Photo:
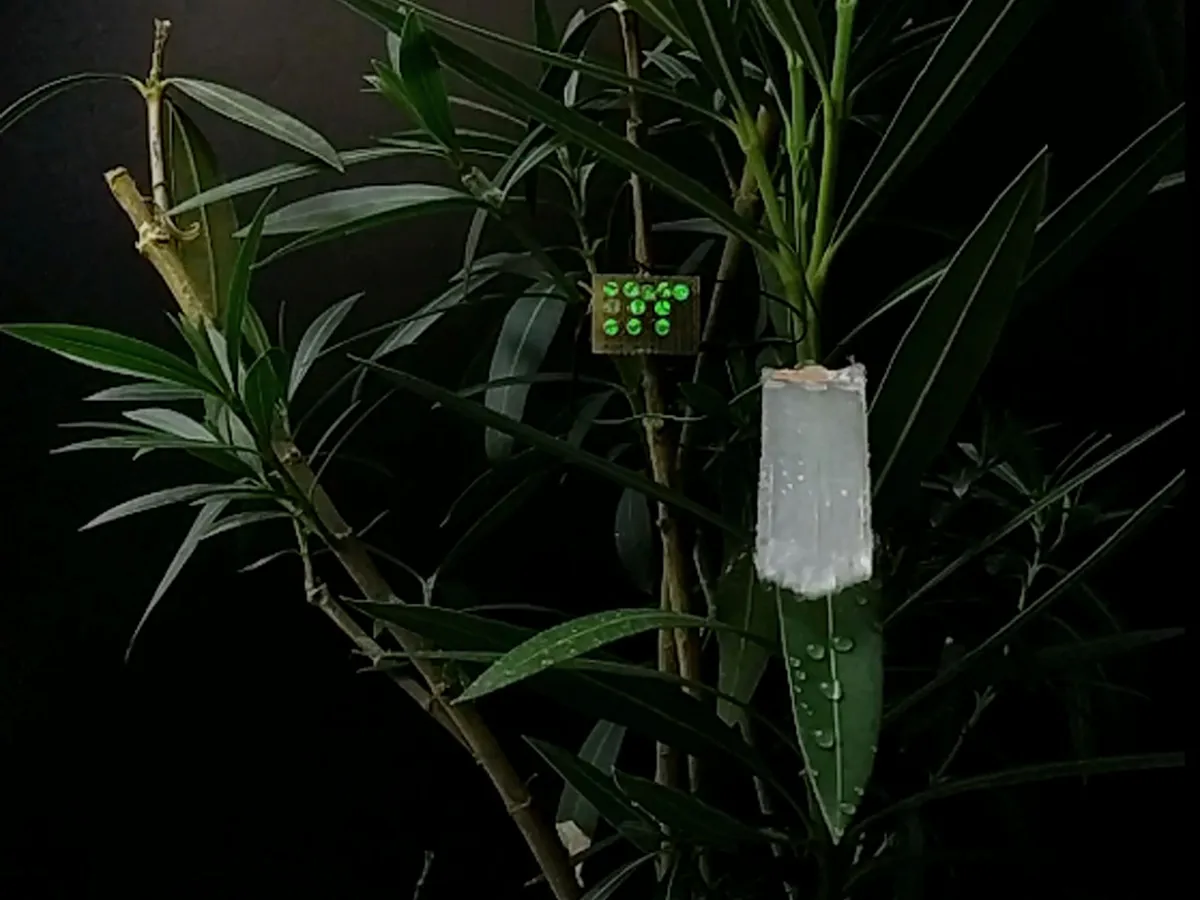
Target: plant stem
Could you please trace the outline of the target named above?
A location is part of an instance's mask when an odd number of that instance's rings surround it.
[[[144,88],[144,94],[147,107],[149,156],[152,194],[157,213],[162,214],[169,208],[169,202],[162,132],[162,101],[163,85],[162,80],[164,51],[171,25],[170,21],[155,19],[154,24],[154,40],[149,73]]]
[[[822,115],[824,133],[820,181],[811,251],[807,273],[809,286],[818,304],[820,300],[829,263],[826,252],[829,244],[833,222],[833,206],[841,130],[843,123],[846,77],[853,36],[853,24],[857,0],[837,0],[835,46],[833,69],[828,95],[824,100]]]
[[[653,478],[659,484],[670,488],[676,481],[676,454],[665,424],[666,405],[656,363],[648,355],[642,361],[642,384],[646,413],[643,423]],[[658,520],[662,549],[662,580],[659,600],[664,609],[679,613],[688,613],[687,561],[678,524],[669,508],[661,502],[658,506]],[[699,647],[695,633],[687,628],[660,631],[658,660],[659,670],[698,682],[701,676]],[[649,271],[651,264],[648,225],[642,181],[635,172],[630,177],[634,225],[635,263],[641,272]],[[632,80],[640,77],[640,49],[636,16],[620,7],[618,11],[627,74]],[[677,758],[674,748],[659,743],[656,758],[656,780],[669,785],[676,783]],[[626,139],[635,146],[639,143],[640,103],[637,93],[631,89],[628,94],[629,112],[626,124]],[[692,790],[697,789],[698,775],[696,760],[689,758],[689,771]]]
[[[448,704],[445,696],[453,686],[447,683],[442,667],[432,660],[414,659],[414,666],[429,688],[415,691],[402,680],[399,684],[441,723],[452,725],[488,776],[529,847],[557,900],[577,900],[580,892],[570,860],[558,837],[533,808],[531,795],[494,736],[473,706]],[[395,604],[399,600],[374,563],[366,547],[345,522],[299,450],[285,434],[274,440],[274,454],[302,496],[311,499],[317,526],[339,562],[367,600]],[[152,261],[180,305],[197,294],[168,235],[156,230],[155,218],[126,170],[118,168],[106,175],[111,190],[139,234],[139,249]],[[367,635],[332,598],[318,604],[361,649],[371,649],[363,640]],[[428,648],[423,638],[396,626],[388,629],[407,654]]]
[[[715,279],[702,332],[700,349],[693,367],[692,382],[700,383],[712,343],[715,339],[723,299],[736,272],[744,244],[741,238],[727,234]],[[743,168],[740,181],[733,199],[733,209],[738,215],[748,218],[753,216],[758,199],[757,178],[747,161]],[[689,405],[685,409],[677,456],[677,468],[680,473],[686,472],[686,456],[691,447],[696,432],[692,420],[696,411]],[[779,122],[773,108],[765,105],[758,110],[756,128],[760,144],[765,146],[775,138]]]
[[[791,198],[793,234],[793,243],[803,263],[808,263],[808,238],[807,207],[804,194],[805,170],[807,166],[808,134],[808,117],[805,91],[806,82],[802,60],[798,55],[788,50],[787,57],[790,91],[790,119],[786,136],[791,178]]]

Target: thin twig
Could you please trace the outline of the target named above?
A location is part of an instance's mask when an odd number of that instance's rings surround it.
[[[669,487],[675,483],[675,453],[670,436],[665,427],[666,405],[656,364],[652,358],[642,357],[642,388],[647,415],[643,423],[653,478],[659,484]],[[658,524],[661,538],[663,566],[660,602],[663,608],[678,613],[688,612],[687,565],[680,529],[669,508],[661,502],[658,507]],[[659,669],[695,681],[700,680],[699,645],[695,634],[686,628],[660,631],[659,648]],[[642,179],[632,171],[629,180],[632,197],[635,263],[641,272],[650,271],[652,264],[649,246],[649,230]],[[622,6],[618,11],[627,74],[633,80],[640,78],[641,53],[636,16]],[[637,93],[632,88],[628,94],[629,111],[626,126],[626,138],[633,146],[638,146],[642,107]],[[660,744],[657,755],[656,776],[659,783],[670,784],[676,782],[674,749]],[[693,791],[697,786],[698,773],[695,760],[688,759]]]

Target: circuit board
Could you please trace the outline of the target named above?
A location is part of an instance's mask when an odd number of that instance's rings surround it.
[[[701,333],[700,294],[700,278],[690,276],[666,276],[603,274],[593,278],[592,303],[592,351],[604,355],[639,355],[643,354],[694,355],[698,353]]]

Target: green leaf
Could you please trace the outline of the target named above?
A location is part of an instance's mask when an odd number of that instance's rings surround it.
[[[1044,511],[1060,503],[1069,495],[1143,444],[1183,418],[1186,412],[1181,411],[1128,442],[1082,471],[1058,484],[1012,518],[1004,525],[973,545],[909,595],[887,618],[885,624],[889,624],[914,602],[942,583],[948,578]]]
[[[243,398],[248,416],[258,438],[268,442],[274,435],[274,426],[279,405],[283,395],[283,388],[279,374],[282,368],[279,350],[273,350],[258,357],[247,371],[243,389]]]
[[[898,346],[876,389],[870,412],[870,451],[874,465],[874,515],[890,513],[940,452],[958,420],[992,354],[1011,309],[1012,300],[1031,249],[1044,198],[1048,158],[1041,152],[1000,196],[953,257],[944,275],[926,298]]]
[[[278,510],[253,510],[232,514],[216,521],[203,533],[202,538],[207,539],[232,531],[263,522],[289,519],[293,518],[290,513]]]
[[[1186,174],[1183,170],[1161,177],[1151,189],[1150,193],[1155,193],[1176,187],[1180,187],[1186,185]]]
[[[612,766],[603,768],[550,743],[527,737],[525,739],[565,782],[564,801],[568,797],[567,790],[575,800],[574,808],[585,804],[586,816],[594,820],[598,814],[637,848],[648,851],[655,848],[658,842],[655,826],[640,813],[618,790],[612,779]],[[579,818],[564,818],[560,814],[558,821],[573,821],[579,824]]]
[[[489,380],[516,378],[535,373],[539,370],[561,322],[567,304],[562,299],[551,294],[552,284],[539,282],[534,284],[529,293],[518,298],[505,318],[494,350],[489,371]],[[516,384],[488,390],[484,403],[488,408],[509,418],[519,421],[523,415],[531,384]],[[511,454],[513,438],[505,433],[490,429],[485,432],[485,446],[488,458],[493,461],[506,458]]]
[[[61,94],[80,86],[110,81],[123,81],[135,87],[139,87],[139,82],[131,76],[113,73],[76,73],[43,84],[19,98],[0,112],[0,136],[26,115],[44,103]]]
[[[861,584],[824,599],[804,600],[781,590],[778,605],[780,631],[796,732],[805,762],[806,778],[834,843],[839,843],[862,800],[873,768],[882,717],[883,687],[883,639],[877,615],[878,597],[876,588]]]
[[[409,14],[406,18],[397,50],[394,68],[402,82],[405,95],[423,128],[440,143],[454,151],[459,148],[450,111],[450,106],[438,59],[418,16]]]
[[[285,245],[267,256],[259,265],[263,265],[296,250],[384,225],[433,213],[471,208],[479,204],[470,194],[443,186],[428,184],[403,184],[399,185],[375,185],[339,190],[312,196],[280,208],[268,215],[264,223],[264,235],[300,234],[304,236]]]
[[[970,0],[957,16],[896,111],[884,135],[847,198],[835,227],[836,237],[827,254],[827,259],[882,197],[885,192],[917,166],[957,120],[1000,66],[1007,60],[1046,6],[1045,0]]]
[[[1183,627],[1139,630],[1038,649],[1035,654],[1035,659],[1040,665],[1049,667],[1070,666],[1085,662],[1092,662],[1153,646],[1159,643],[1183,637],[1186,631]]]
[[[286,392],[286,399],[291,400],[300,386],[303,380],[345,318],[363,294],[358,292],[332,305],[315,318],[306,330],[299,343],[293,359],[288,386]]]
[[[562,669],[552,669],[527,682],[530,689],[552,698],[569,710],[586,710],[596,718],[623,724],[633,731],[702,758],[715,755],[755,768],[762,768],[758,756],[734,729],[727,727],[708,707],[679,690],[679,686],[640,677]],[[536,635],[535,631],[473,614],[421,605],[353,602],[353,606],[369,616],[399,625],[430,640],[436,646],[456,649],[507,652]]]
[[[638,474],[560,439],[488,409],[484,406],[461,397],[452,391],[400,370],[390,368],[373,361],[352,357],[354,361],[375,372],[405,390],[422,397],[468,419],[510,434],[515,438],[545,453],[602,476],[619,485],[632,488],[653,499],[658,500],[740,537],[741,529],[723,519],[717,514],[680,493],[666,488]]]
[[[201,399],[204,394],[198,390],[153,382],[138,382],[104,389],[86,397],[84,401],[111,402],[164,402]]]
[[[692,49],[691,41],[684,29],[680,19],[673,7],[673,0],[625,0],[625,5],[635,11],[641,19],[650,24],[682,49]]]
[[[172,198],[176,205],[168,212],[173,218],[185,213],[229,199],[278,186],[328,172],[327,166],[314,163],[283,163],[204,190],[180,202],[173,193]],[[343,152],[338,154],[343,167],[410,154],[414,150],[406,145],[397,144]]]
[[[819,85],[827,85],[829,78],[826,45],[816,10],[810,0],[754,0],[754,5],[781,45],[800,58]]]
[[[753,116],[753,110],[748,107],[742,60],[738,45],[739,35],[728,0],[685,0],[673,3],[674,10],[706,72],[721,90],[733,108],[742,116]]]
[[[562,136],[575,142],[612,163],[637,174],[703,213],[749,244],[768,250],[774,249],[775,240],[752,221],[739,215],[723,200],[701,183],[679,171],[677,167],[643,150],[597,124],[582,113],[566,107],[501,69],[488,63],[477,54],[440,37],[435,39],[435,46],[442,63],[490,94],[504,100],[525,114],[549,126]]]
[[[658,784],[653,781],[618,772],[614,776],[616,783],[635,806],[663,825],[674,839],[693,842],[703,846],[732,847],[742,844],[766,841],[767,837],[763,832],[744,823],[730,815],[697,799],[684,791]]]
[[[81,531],[86,530],[124,518],[131,515],[175,504],[199,499],[216,497],[232,488],[226,484],[193,484],[152,492],[124,502],[105,511],[81,527]]]
[[[196,289],[203,307],[211,317],[218,317],[227,296],[235,262],[237,246],[233,236],[237,228],[236,212],[231,202],[214,204],[174,218],[175,224],[185,231],[196,230],[195,239],[178,242],[178,252],[185,269]],[[170,202],[176,202],[179,198],[193,196],[223,181],[213,149],[197,125],[176,105],[167,101],[165,105],[166,137],[164,150]]]
[[[0,332],[92,368],[117,374],[147,378],[157,382],[195,389],[207,395],[218,394],[216,386],[196,369],[177,356],[148,343],[113,332],[93,327],[54,323],[0,325]]]
[[[262,201],[253,218],[245,238],[239,248],[222,317],[226,348],[227,369],[235,381],[241,365],[241,342],[250,302],[250,289],[253,266],[256,261],[267,211],[274,197],[274,191]]]
[[[189,440],[199,441],[218,442],[218,437],[202,424],[183,414],[173,410],[161,408],[149,408],[126,411],[123,415],[133,421],[164,433]]]
[[[1181,471],[1139,507],[1107,538],[1054,584],[1026,605],[1006,623],[919,688],[904,698],[888,711],[886,719],[892,721],[962,674],[966,670],[1009,642],[1013,635],[1035,618],[1045,612],[1052,603],[1068,592],[1088,572],[1162,509],[1175,496],[1182,491],[1187,474]]]
[[[576,58],[582,57],[587,44],[603,16],[611,12],[611,8],[602,6],[584,14],[580,8],[564,30],[562,41],[556,48],[561,55]],[[555,97],[562,96],[570,77],[575,73],[563,67],[546,66],[538,86],[540,91],[548,96]],[[542,49],[556,49],[548,45]]]
[[[653,630],[668,628],[703,627],[714,624],[704,618],[652,609],[619,609],[603,611],[577,618],[546,629],[507,653],[494,663],[458,697],[461,702],[473,700],[514,684],[556,665],[585,655],[616,641]]]
[[[717,620],[744,633],[722,630],[717,633],[719,660],[717,687],[722,692],[749,704],[767,668],[771,653],[762,643],[751,640],[748,635],[757,635],[768,645],[777,644],[779,637],[779,589],[759,581],[749,552],[743,552],[734,559],[717,581],[714,599],[714,615]],[[726,700],[718,700],[717,711],[724,721],[744,727],[746,714],[743,708]]]
[[[582,896],[579,900],[612,900],[617,896],[617,892],[642,866],[658,858],[658,852],[652,852],[623,864],[611,872],[599,881]],[[633,6],[633,0],[627,0]]]
[[[569,760],[568,765],[577,761],[587,764],[605,783],[605,787],[614,793],[611,780],[616,760],[620,753],[626,732],[625,726],[602,720],[595,725],[582,746],[577,758],[558,748],[553,751]],[[570,823],[590,839],[594,839],[599,822],[600,814],[596,804],[587,798],[574,784],[576,779],[570,778],[564,770],[568,766],[556,765],[546,752],[539,751],[564,779],[566,786],[560,798],[555,819],[557,823]],[[537,750],[537,744],[531,741]]]
[[[206,533],[228,504],[228,500],[218,499],[205,502],[156,588],[148,604],[134,630],[127,647],[125,657],[128,662],[136,641],[147,620],[193,554]]]
[[[1148,196],[1175,149],[1183,144],[1185,124],[1185,104],[1181,103],[1150,127],[1068,197],[1039,224],[1030,262],[1021,284],[1018,305],[1028,304],[1053,289],[1099,244],[1100,240]]]
[[[534,38],[536,45],[543,49],[552,50],[558,46],[557,32],[551,12],[545,0],[532,0],[532,11]]]
[[[342,3],[383,28],[399,33],[402,29],[406,12],[396,11],[395,6],[419,13],[425,21],[438,23],[471,34],[550,64],[593,77],[602,82],[625,88],[634,88],[645,94],[655,96],[687,109],[710,123],[728,125],[726,121],[704,106],[692,103],[681,97],[669,87],[642,79],[632,79],[622,70],[593,63],[581,57],[542,49],[536,46],[452,17],[412,0],[396,0],[395,5],[377,0],[338,0]],[[434,48],[443,65],[449,65],[441,51],[448,43],[444,37],[434,35]],[[483,108],[484,113],[506,117],[502,111]],[[451,102],[461,105],[469,105],[461,98],[451,98]],[[478,104],[468,104],[475,108],[480,108]],[[518,124],[526,124],[516,118]]]
[[[550,474],[543,469],[525,478],[510,490],[473,522],[467,530],[451,549],[444,555],[434,575],[429,581],[432,582],[465,557],[483,541],[505,523],[544,487]]]
[[[1126,772],[1159,770],[1185,767],[1185,752],[1167,752],[1042,763],[944,782],[918,794],[909,797],[863,820],[854,830],[859,833],[869,825],[900,812],[913,809],[934,801],[975,791],[989,791],[1057,780]]]
[[[622,493],[616,508],[614,528],[615,543],[618,557],[634,585],[641,591],[648,594],[654,594],[655,553],[653,540],[654,530],[650,504],[646,496],[630,488],[626,488]]]
[[[340,172],[345,170],[337,152],[325,138],[306,124],[252,96],[225,86],[197,79],[172,77],[166,83],[214,112],[309,154]]]

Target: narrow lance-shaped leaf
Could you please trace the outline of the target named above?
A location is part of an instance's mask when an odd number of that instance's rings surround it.
[[[721,575],[717,582],[714,600],[714,614],[718,620],[744,633],[722,630],[717,633],[719,656],[717,687],[720,691],[747,703],[751,700],[766,670],[771,654],[764,644],[775,644],[778,640],[778,589],[759,580],[749,550],[737,556]],[[726,700],[718,700],[717,712],[725,722],[744,726],[747,717],[744,709]],[[749,634],[761,636],[761,643],[748,638]]]
[[[426,5],[408,0],[396,0],[395,5],[377,0],[339,0],[344,4],[371,21],[398,34],[402,30],[406,12],[395,9],[416,11],[428,22],[433,22],[480,37],[488,41],[554,65],[595,78],[602,82],[625,88],[635,88],[643,93],[661,98],[688,110],[695,115],[713,124],[728,125],[727,121],[708,108],[689,102],[668,86],[644,79],[632,79],[622,70],[590,62],[584,58],[547,50],[447,15]],[[451,102],[483,111],[504,118],[508,114],[458,98],[452,98]],[[433,44],[444,65],[446,60],[441,53],[444,39],[439,35]],[[525,123],[518,118],[512,117],[519,124]]]
[[[1050,291],[1124,218],[1142,203],[1152,190],[1173,149],[1182,143],[1185,126],[1185,105],[1181,103],[1151,126],[1074,192],[1039,223],[1029,265],[1021,284],[1018,305],[1028,304]]]
[[[275,192],[273,192],[263,200],[255,214],[246,235],[240,246],[230,283],[228,296],[222,316],[226,346],[227,367],[235,384],[241,364],[241,345],[244,326],[250,304],[250,289],[253,266],[257,258],[265,219]],[[264,347],[259,352],[266,352]]]
[[[730,846],[767,840],[763,832],[706,803],[683,791],[623,773],[617,773],[614,777],[619,787],[637,807],[664,825],[674,839],[697,843],[703,846]]]
[[[167,83],[190,98],[219,114],[309,154],[340,172],[344,169],[336,150],[323,136],[306,124],[252,96],[220,84],[189,78],[171,77]]]
[[[214,186],[182,201],[173,195],[174,207],[168,212],[172,217],[228,199],[268,189],[328,172],[328,167],[317,163],[283,163]],[[414,150],[402,145],[389,145],[342,152],[338,154],[343,166],[348,167],[368,162],[410,154]]]
[[[619,137],[576,110],[568,108],[469,51],[437,35],[434,39],[439,57],[445,65],[484,90],[550,127],[562,136],[573,140],[611,162],[637,173],[650,182],[696,208],[751,245],[770,250],[774,248],[775,240],[750,220],[739,215],[723,200],[698,181],[682,173],[674,166]]]
[[[228,500],[218,499],[207,502],[203,505],[159,583],[132,634],[126,652],[126,661],[131,654],[135,643],[142,629],[150,616],[195,551],[200,542],[228,504]]]
[[[626,734],[625,726],[601,720],[592,729],[580,750],[578,760],[590,765],[608,781],[611,790],[611,777]],[[574,829],[590,841],[594,838],[599,823],[600,813],[595,804],[577,788],[560,767],[554,766],[567,783],[560,798],[555,819],[560,831],[567,828]]]
[[[455,189],[429,184],[402,184],[398,185],[375,185],[339,190],[312,196],[283,207],[269,214],[264,223],[263,235],[299,234],[303,236],[274,251],[258,264],[264,265],[294,251],[330,240],[347,236],[373,228],[437,212],[444,212],[474,207],[478,203],[471,195]]]
[[[756,768],[761,766],[757,755],[735,730],[728,727],[706,706],[678,689],[677,684],[666,684],[639,677],[552,668],[529,682],[530,689],[549,697],[571,710],[584,710],[598,718],[622,724],[640,734],[702,758],[719,757]],[[507,652],[538,634],[534,631],[474,614],[424,605],[355,603],[351,604],[368,616],[394,623],[429,639],[436,646],[467,650]]]
[[[113,332],[93,327],[54,323],[0,325],[0,332],[52,352],[89,367],[118,374],[143,377],[162,383],[193,388],[207,394],[219,394],[215,385],[196,369],[177,356],[148,343]]]
[[[202,424],[178,411],[162,408],[149,408],[128,411],[123,414],[129,419],[164,433],[190,440],[217,442],[218,438]]]
[[[562,319],[567,304],[560,298],[551,294],[552,285],[537,281],[529,293],[516,300],[503,322],[489,369],[489,380],[516,378],[535,373],[541,366]],[[521,420],[531,384],[515,384],[489,390],[485,396],[485,406],[510,418]],[[506,457],[511,453],[513,439],[510,435],[489,428],[485,433],[485,446],[488,458],[494,461]]]
[[[222,484],[194,484],[155,491],[121,503],[100,514],[79,529],[86,530],[124,518],[131,515],[175,504],[218,495],[231,489],[230,485]]]
[[[644,593],[652,594],[655,583],[655,554],[654,529],[650,503],[644,495],[627,487],[619,499],[615,515],[614,534],[618,557],[634,585]]]
[[[1047,5],[1043,0],[970,0],[954,21],[896,111],[884,135],[850,193],[835,226],[835,240],[829,251],[831,254],[888,190],[915,167],[947,132],[986,83],[1011,54]]]
[[[873,768],[882,718],[883,684],[883,640],[877,616],[878,594],[871,585],[859,585],[823,599],[805,600],[781,591],[778,604],[781,637],[796,732],[805,762],[806,777],[834,843],[839,843],[862,801]]]
[[[656,827],[635,808],[617,788],[612,779],[611,766],[606,771],[594,764],[550,743],[526,737],[526,740],[566,783],[573,796],[587,804],[592,816],[599,815],[635,846],[644,850],[653,849],[657,843]]]
[[[1110,536],[1043,593],[1027,603],[1022,610],[978,645],[960,657],[915,691],[888,710],[887,719],[892,721],[958,677],[968,668],[975,665],[1008,642],[1017,632],[1046,611],[1050,605],[1064,595],[1089,571],[1143,526],[1183,489],[1186,479],[1185,472],[1180,472],[1141,505]]]
[[[1043,150],[999,197],[957,252],[903,336],[878,386],[870,412],[870,437],[874,479],[874,508],[876,516],[890,512],[942,449],[990,358],[1010,311],[1014,295],[1030,251],[1044,199],[1048,160]]]
[[[123,81],[136,88],[139,84],[137,80],[130,76],[116,73],[77,73],[56,79],[41,85],[16,100],[0,112],[0,136],[32,111],[55,97],[77,87],[109,81]]]
[[[234,234],[237,230],[236,212],[231,201],[198,209],[174,219],[175,225],[186,232],[195,232],[191,239],[178,242],[179,257],[209,317],[216,319],[221,313],[231,282],[237,250]],[[195,195],[223,181],[218,169],[214,152],[198,126],[176,105],[168,101],[165,105],[166,130],[165,157],[170,202]]]
[[[684,0],[673,4],[675,12],[708,74],[716,83],[735,110],[746,117],[754,114],[748,107],[741,56],[738,46],[738,32],[728,0]]]
[[[403,84],[406,96],[422,125],[436,140],[452,150],[458,150],[458,145],[446,90],[438,59],[418,16],[409,13],[400,37],[395,68]]]
[[[555,665],[587,654],[616,641],[649,631],[670,628],[711,626],[717,623],[699,617],[650,609],[607,610],[582,617],[548,628],[506,654],[494,663],[459,696],[460,701],[473,700],[514,684]]]
[[[450,411],[509,434],[528,445],[577,466],[607,478],[617,484],[637,490],[648,496],[695,516],[737,536],[742,537],[741,529],[679,492],[665,488],[641,475],[539,430],[492,411],[482,405],[460,397],[454,392],[403,371],[387,367],[373,361],[351,357],[357,362],[410,392],[436,403]]]
[[[359,293],[350,296],[332,305],[315,318],[306,330],[297,347],[292,363],[286,395],[286,399],[291,400],[307,374],[333,335],[356,303],[364,294]]]

